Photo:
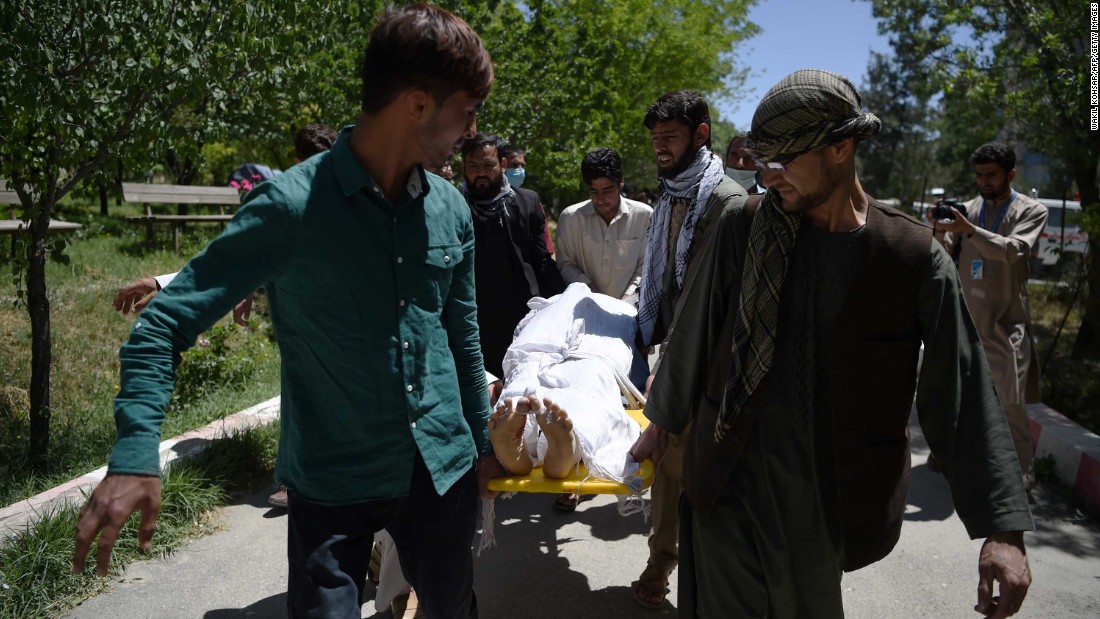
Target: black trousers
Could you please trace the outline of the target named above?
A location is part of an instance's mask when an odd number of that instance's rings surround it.
[[[359,619],[374,533],[385,528],[393,537],[405,578],[415,589],[419,603],[430,619],[469,619],[477,617],[476,597],[473,592],[471,543],[475,529],[478,500],[476,476],[473,467],[442,496],[438,495],[423,460],[418,453],[407,497],[340,506],[326,506],[310,502],[290,492],[288,508],[288,616],[292,619]]]

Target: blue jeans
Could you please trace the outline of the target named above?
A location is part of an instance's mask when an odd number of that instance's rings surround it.
[[[359,619],[374,533],[384,527],[393,537],[404,576],[416,592],[419,603],[430,619],[471,619],[477,617],[477,606],[473,588],[471,543],[475,529],[478,503],[476,475],[472,468],[442,496],[438,495],[421,457],[417,454],[408,496],[344,506],[326,506],[310,502],[289,491],[288,518],[288,616],[292,619]]]

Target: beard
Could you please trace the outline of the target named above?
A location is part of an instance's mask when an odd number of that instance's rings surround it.
[[[674,178],[689,168],[699,149],[693,150],[689,148],[674,162],[672,166],[666,169],[658,168],[658,176],[669,179]]]
[[[826,202],[839,186],[841,182],[841,172],[839,167],[829,167],[822,158],[821,165],[821,181],[813,192],[798,196],[789,209],[785,203],[783,207],[788,213],[804,212],[820,206]]]
[[[997,199],[1009,193],[1009,185],[1006,183],[1000,186],[995,186],[992,192],[979,191],[980,196],[985,200],[990,201]]]
[[[467,179],[466,185],[469,196],[476,200],[489,200],[496,197],[499,193],[503,185],[503,176],[494,181],[485,177],[476,177],[473,180]]]

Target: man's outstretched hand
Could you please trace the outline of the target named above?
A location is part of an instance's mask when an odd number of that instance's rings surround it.
[[[154,277],[146,277],[129,282],[120,288],[113,302],[114,308],[122,314],[136,313],[144,309],[160,289]]]
[[[991,534],[986,540],[982,547],[979,558],[978,602],[974,610],[992,619],[1002,619],[1016,614],[1021,607],[1031,582],[1030,570],[1023,541],[1023,531],[1010,531]],[[999,585],[999,596],[994,596],[994,582]]]
[[[249,327],[248,319],[250,319],[253,302],[256,293],[253,292],[235,306],[232,313],[234,322],[238,325],[244,327]]]
[[[92,542],[99,535],[96,557],[97,574],[104,577],[108,571],[110,556],[121,529],[131,514],[140,510],[141,518],[138,537],[141,550],[149,551],[161,503],[161,479],[155,476],[108,474],[95,489],[81,510],[76,528],[75,547],[72,568],[74,573],[78,574],[83,572],[87,555]]]

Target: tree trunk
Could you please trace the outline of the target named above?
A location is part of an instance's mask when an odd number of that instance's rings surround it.
[[[1084,316],[1073,347],[1072,355],[1076,359],[1100,353],[1100,232],[1095,227],[1089,230],[1089,254],[1088,265],[1084,265],[1087,274]],[[1096,158],[1084,158],[1074,161],[1073,165],[1082,207],[1095,216],[1100,215],[1100,192],[1097,187]]]
[[[114,180],[116,193],[116,206],[122,206],[122,193],[121,188],[123,181],[123,168],[122,161],[119,159],[117,166],[117,172]]]
[[[49,198],[44,198],[44,203],[30,224],[31,241],[27,250],[28,266],[26,278],[27,294],[27,307],[31,322],[32,343],[30,401],[30,434],[29,455],[32,463],[39,464],[45,460],[48,452],[51,414],[50,393],[50,376],[52,360],[50,310],[45,277],[45,269],[47,257],[46,239],[52,207]]]
[[[108,215],[108,200],[107,189],[105,184],[101,182],[98,185],[100,201],[100,213],[103,217]]]
[[[175,151],[169,150],[165,159],[168,169],[174,176],[174,184],[181,185],[191,185],[198,176],[198,170],[194,162],[191,158],[187,158],[180,160],[176,155]],[[189,214],[189,205],[185,204],[178,204],[177,209],[177,215],[185,215]]]

